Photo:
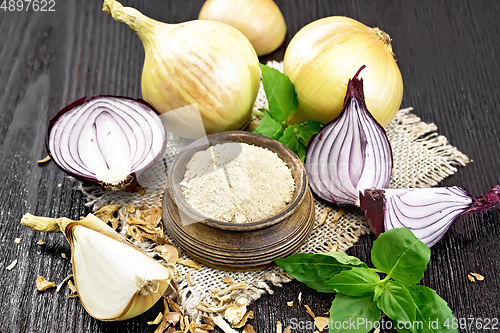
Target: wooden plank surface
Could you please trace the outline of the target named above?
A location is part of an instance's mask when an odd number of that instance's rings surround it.
[[[2,333],[23,332],[153,332],[155,328],[146,324],[163,308],[159,304],[143,315],[125,322],[111,323],[97,321],[86,313],[78,299],[68,299],[67,291],[39,293],[35,287],[35,277],[42,275],[51,281],[60,281],[71,272],[71,263],[60,254],[70,254],[69,246],[60,234],[41,234],[20,226],[19,221],[24,213],[77,219],[88,212],[81,193],[72,189],[72,182],[51,163],[41,168],[35,162],[45,156],[44,139],[48,120],[61,108],[79,97],[100,94],[110,94],[140,97],[140,81],[144,52],[140,42],[133,32],[101,11],[102,0],[55,0],[55,12],[12,11],[0,9],[0,199],[0,329]],[[345,15],[386,31],[393,39],[393,46],[405,85],[402,107],[413,106],[415,113],[425,121],[437,123],[439,133],[475,161],[444,181],[444,185],[463,185],[474,195],[481,195],[499,182],[500,162],[500,66],[498,37],[500,33],[500,3],[496,1],[462,1],[424,0],[420,1],[316,0],[277,0],[288,25],[287,43],[300,28],[318,18],[334,15]],[[444,240],[432,249],[432,259],[422,283],[436,290],[448,303],[457,318],[500,318],[500,225],[498,208],[488,212],[461,217]],[[311,321],[303,307],[285,305],[302,291],[302,304],[308,304],[317,315],[328,311],[334,295],[316,293],[295,281],[275,290],[274,295],[265,295],[250,307],[257,315],[252,322],[258,333],[274,332],[277,320],[287,325],[293,320]],[[129,0],[123,2],[160,21],[176,23],[196,18],[204,1],[158,0]],[[349,253],[368,261],[373,237],[367,234]],[[486,279],[481,283],[470,283],[467,278],[469,271],[483,274]],[[282,60],[285,45],[262,60]],[[19,264],[11,271],[4,269],[16,258]],[[47,245],[35,245],[42,238]],[[19,236],[20,244],[13,243]],[[313,332],[305,329],[296,332]]]

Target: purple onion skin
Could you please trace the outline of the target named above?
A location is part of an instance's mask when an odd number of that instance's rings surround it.
[[[76,107],[81,105],[87,102],[97,98],[108,98],[106,97],[123,99],[133,101],[142,104],[146,107],[150,109],[159,115],[157,111],[146,101],[142,99],[138,98],[133,98],[125,96],[107,95],[95,95],[87,99],[86,95],[64,107],[59,111],[56,114],[49,122],[47,133],[45,139],[45,143],[48,154],[53,162],[54,160],[49,147],[49,140],[51,131],[54,125],[61,116],[70,111]],[[69,171],[57,163],[55,163],[61,170],[73,177],[81,181],[88,183],[98,184],[106,188],[115,189],[119,189],[129,185],[133,184],[137,181],[135,172],[131,173],[123,183],[117,186],[108,186],[108,184],[102,183],[96,179],[91,177],[86,177],[81,175],[75,174]],[[165,149],[166,145],[166,139],[162,148]]]
[[[363,193],[359,192],[360,202],[360,207],[365,213],[365,217],[369,224],[371,231],[378,237],[383,232],[396,227],[404,226],[413,231],[415,235],[430,248],[441,240],[458,217],[463,215],[482,211],[486,211],[494,207],[500,200],[500,186],[496,185],[487,193],[483,196],[477,198],[471,195],[463,188],[456,187],[440,188],[410,189],[367,189]],[[444,209],[439,211],[432,212],[432,204],[428,203],[420,205],[418,203],[412,204],[408,202],[401,204],[401,200],[398,205],[394,205],[397,201],[392,199],[394,196],[399,198],[410,192],[417,194],[422,193],[422,197],[427,197],[434,192],[437,196],[443,195],[447,203],[443,202],[444,207],[449,211],[449,215],[443,214]],[[412,209],[420,210],[417,214],[425,215],[426,211],[430,213],[427,216],[410,216],[407,212]],[[402,224],[396,226],[391,222],[387,222],[388,218],[393,219]],[[404,217],[405,222],[397,218],[398,214]],[[429,230],[436,228],[437,224],[441,224],[438,230]],[[391,205],[388,204],[388,200],[391,200]]]
[[[482,197],[476,198],[471,196],[474,201],[473,205],[466,211],[461,215],[466,214],[473,213],[477,212],[486,211],[494,207],[500,200],[500,185],[497,185]]]
[[[365,213],[365,218],[368,223],[371,230],[377,238],[384,230],[383,225],[384,217],[384,190],[369,189],[364,191],[364,196],[362,192],[359,193],[360,203],[360,207]]]
[[[340,206],[359,205],[358,192],[368,188],[384,188],[388,186],[392,172],[393,160],[391,147],[384,129],[373,117],[366,106],[363,88],[363,80],[358,78],[360,71],[366,67],[362,66],[355,75],[348,83],[343,109],[338,117],[324,126],[318,134],[312,137],[306,149],[305,167],[310,181],[310,187],[315,194],[322,199]]]

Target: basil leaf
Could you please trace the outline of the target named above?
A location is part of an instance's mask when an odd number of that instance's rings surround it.
[[[452,328],[452,325],[446,325],[446,323],[454,323],[454,317],[452,312],[445,301],[433,290],[427,287],[419,285],[415,285],[407,288],[416,305],[416,318],[414,327],[418,333],[430,333],[453,332],[458,332],[457,328]],[[410,329],[402,329],[398,332],[410,332]]]
[[[288,77],[279,71],[268,66],[267,65],[259,64],[262,71],[262,81],[264,89],[269,105],[269,110],[273,118],[279,122],[284,121],[293,113],[297,110],[298,104],[297,96],[292,83]]]
[[[330,309],[329,333],[343,332],[362,333],[368,332],[377,326],[380,319],[381,314],[380,310],[370,296],[364,297],[351,297],[337,294]]]
[[[338,293],[348,296],[365,296],[374,293],[375,288],[380,281],[380,276],[370,268],[359,268],[355,267],[348,271],[340,272],[331,279],[325,282],[325,284],[333,289]]]
[[[335,292],[332,288],[325,286],[324,282],[330,279],[341,271],[348,270],[354,267],[362,267],[367,268],[367,265],[356,257],[349,256],[343,252],[333,251],[332,252],[311,254],[304,253],[296,254],[284,259],[275,259],[276,264],[283,269],[290,275],[299,281],[311,288],[321,292]]]
[[[373,298],[376,302],[381,295],[384,289],[384,286],[381,284],[377,284],[374,290],[374,294]]]
[[[297,155],[303,163],[305,162],[306,154],[306,148],[299,140],[297,151]]]
[[[281,123],[272,118],[267,110],[263,109],[264,114],[258,126],[253,132],[273,139],[278,140],[282,136],[284,131]]]
[[[414,301],[406,287],[396,281],[388,280],[381,295],[377,300],[378,307],[390,318],[394,321],[404,323],[408,322],[413,323],[416,317],[416,306]],[[411,332],[415,332],[412,328]]]
[[[296,125],[296,134],[298,137],[300,142],[305,146],[307,146],[312,136],[316,134],[321,130],[322,126],[321,122],[310,120],[307,121],[298,125]]]
[[[407,228],[395,228],[381,234],[373,244],[371,255],[374,266],[391,277],[395,280],[407,286],[415,284],[421,280],[430,260],[430,249],[422,242]]]
[[[287,127],[284,131],[283,134],[279,140],[282,143],[292,150],[293,152],[297,152],[299,142],[296,136],[295,131],[295,127],[293,126],[289,126],[291,127]]]

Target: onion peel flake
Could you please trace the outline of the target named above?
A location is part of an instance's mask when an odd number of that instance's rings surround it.
[[[42,291],[44,291],[50,288],[52,288],[56,287],[56,286],[55,282],[51,282],[47,280],[42,276],[39,276],[36,280],[36,284],[37,290]]]

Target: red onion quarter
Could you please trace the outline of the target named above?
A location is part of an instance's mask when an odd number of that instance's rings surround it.
[[[166,133],[161,119],[149,105],[142,101],[123,97],[107,96],[96,96],[86,101],[83,97],[64,108],[50,121],[47,139],[47,149],[54,162],[63,170],[78,179],[86,181],[96,182],[108,188],[121,188],[131,183],[134,179],[136,174],[148,167],[162,154],[166,144]]]
[[[372,231],[376,236],[385,231],[395,228],[407,227],[424,243],[430,247],[439,242],[456,219],[461,215],[471,213],[488,210],[495,206],[500,200],[500,185],[496,186],[482,197],[476,198],[472,196],[463,188],[455,186],[451,187],[406,189],[369,189],[360,194],[360,207],[363,211]]]
[[[315,194],[327,201],[340,205],[354,205],[359,206],[358,193],[368,188],[384,188],[388,186],[392,171],[392,151],[384,129],[377,122],[366,108],[362,79],[358,79],[359,72],[366,66],[362,66],[358,72],[348,83],[343,109],[339,117],[323,127],[319,133],[312,139],[308,146],[305,164],[311,188]]]

